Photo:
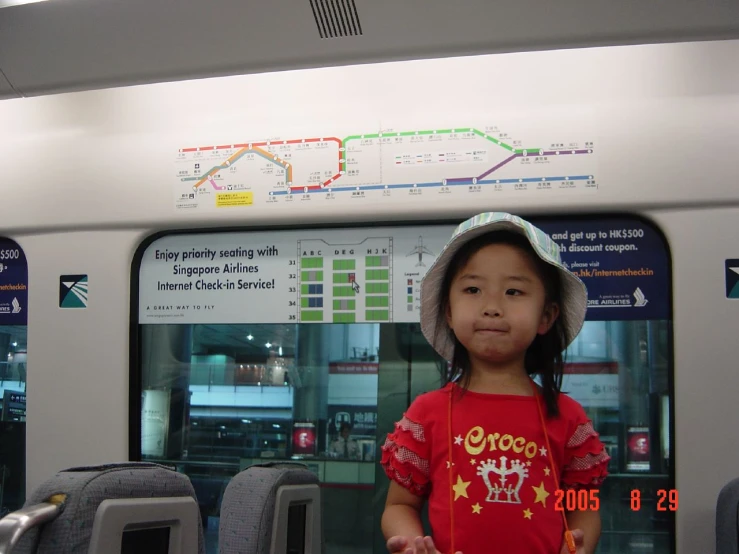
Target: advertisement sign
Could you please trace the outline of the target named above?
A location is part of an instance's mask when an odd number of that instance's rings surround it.
[[[295,422],[293,425],[292,448],[292,454],[295,455],[314,456],[316,449],[316,429],[314,423],[304,422]]]
[[[377,374],[379,369],[379,362],[361,362],[348,361],[344,362],[329,362],[329,374]]]
[[[619,409],[619,375],[589,374],[564,374],[562,382],[562,391],[586,408],[602,408]]]
[[[139,322],[144,324],[231,323],[355,323],[418,322],[420,281],[452,231],[450,225],[412,228],[375,227],[371,228],[209,233],[168,235],[153,242],[144,252],[139,271]]]
[[[627,454],[626,467],[628,471],[641,471],[648,472],[650,469],[650,452],[649,427],[628,427],[626,434],[626,456]]]
[[[328,423],[327,430],[330,439],[338,436],[342,424],[347,422],[351,427],[351,434],[353,437],[360,436],[374,436],[376,431],[377,419],[377,406],[328,405]]]
[[[28,271],[26,257],[19,245],[15,241],[0,237],[0,325],[27,325]]]
[[[234,323],[356,323],[419,322],[420,281],[453,233],[455,225],[414,226],[176,234],[157,239],[144,251],[139,272],[139,322],[143,324]],[[640,219],[629,218],[530,220],[548,233],[560,245],[563,262],[585,282],[589,293],[587,320],[629,320],[668,319],[670,311],[670,267],[667,249],[658,232]]]
[[[170,404],[170,391],[160,390],[145,390],[142,394],[142,426],[141,451],[143,456],[161,457],[165,455],[166,442],[169,424]]]
[[[602,360],[585,361],[579,360],[565,364],[561,390],[587,408],[602,408],[619,409],[619,386],[618,363],[614,361]]]
[[[592,221],[572,221],[544,222],[537,224],[560,245],[562,258],[570,270],[579,276],[588,289],[587,320],[646,320],[669,319],[670,295],[669,279],[670,268],[667,250],[661,237],[653,228],[640,220],[621,218],[606,218]]]
[[[2,416],[0,419],[3,421],[25,421],[26,417],[26,392],[14,391],[6,389],[3,395],[3,403]]]

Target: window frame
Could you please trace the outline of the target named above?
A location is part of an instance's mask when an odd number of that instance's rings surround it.
[[[440,226],[448,225],[453,227],[479,212],[475,211],[459,218],[446,217],[437,220],[426,218],[410,221],[394,221],[390,220],[358,222],[338,222],[285,225],[229,226],[162,230],[145,237],[135,250],[131,264],[129,332],[129,383],[128,454],[130,461],[141,461],[141,398],[143,378],[142,373],[141,325],[139,321],[139,275],[144,253],[151,244],[166,236],[179,235],[216,235],[224,233],[243,233],[318,230],[333,230],[382,227],[398,228]],[[676,490],[676,465],[678,446],[676,442],[675,413],[674,295],[673,280],[674,265],[670,245],[665,234],[656,222],[641,213],[615,211],[598,213],[575,213],[517,214],[535,224],[566,220],[570,221],[595,222],[604,219],[620,219],[636,221],[652,229],[663,245],[666,257],[668,273],[666,277],[668,306],[667,311],[668,331],[667,344],[669,367],[667,382],[670,400],[669,404],[670,462],[668,470],[668,490]],[[670,530],[670,553],[676,553],[676,514],[667,510]]]

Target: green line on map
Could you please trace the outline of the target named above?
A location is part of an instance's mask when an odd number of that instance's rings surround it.
[[[417,136],[440,135],[463,133],[472,133],[493,143],[507,150],[518,154],[527,153],[538,153],[541,149],[515,149],[510,145],[484,132],[474,128],[455,128],[451,129],[444,129],[413,131],[394,132],[357,135],[352,135],[345,138],[342,143],[346,149],[347,143],[354,140],[362,140],[382,138]],[[344,156],[341,166],[342,171],[346,171],[346,160]]]

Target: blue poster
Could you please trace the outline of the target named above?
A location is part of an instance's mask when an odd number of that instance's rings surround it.
[[[28,272],[26,258],[21,248],[12,240],[5,238],[0,238],[0,325],[27,325]]]
[[[588,290],[588,303],[587,320],[659,320],[669,319],[671,298],[670,263],[667,246],[660,233],[648,223],[634,218],[604,218],[597,220],[566,220],[533,222],[550,235],[560,245],[562,258],[569,268],[582,279]]]

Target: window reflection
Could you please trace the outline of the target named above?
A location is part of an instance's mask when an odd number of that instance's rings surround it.
[[[385,553],[378,525],[388,483],[376,461],[383,438],[417,394],[438,387],[443,362],[424,341],[417,324],[298,324],[290,325],[170,325],[142,326],[143,375],[142,418],[142,458],[172,463],[192,478],[207,533],[207,551],[217,552],[219,506],[228,479],[251,464],[274,460],[295,459],[305,462],[321,478],[324,528],[327,552]],[[669,488],[670,453],[669,416],[669,327],[666,321],[588,321],[567,353],[567,371],[562,388],[584,406],[612,456],[611,475],[602,492],[603,533],[598,553],[633,551],[670,553],[669,520],[656,506],[657,490]],[[629,500],[632,489],[641,490],[642,506],[639,512],[632,511]]]
[[[0,390],[6,390],[24,393],[26,387],[27,335],[26,326],[9,326],[0,326]],[[25,421],[25,412],[12,418],[7,421]]]
[[[25,449],[27,333],[25,325],[0,326],[0,518],[10,512],[21,508],[25,500]]]

